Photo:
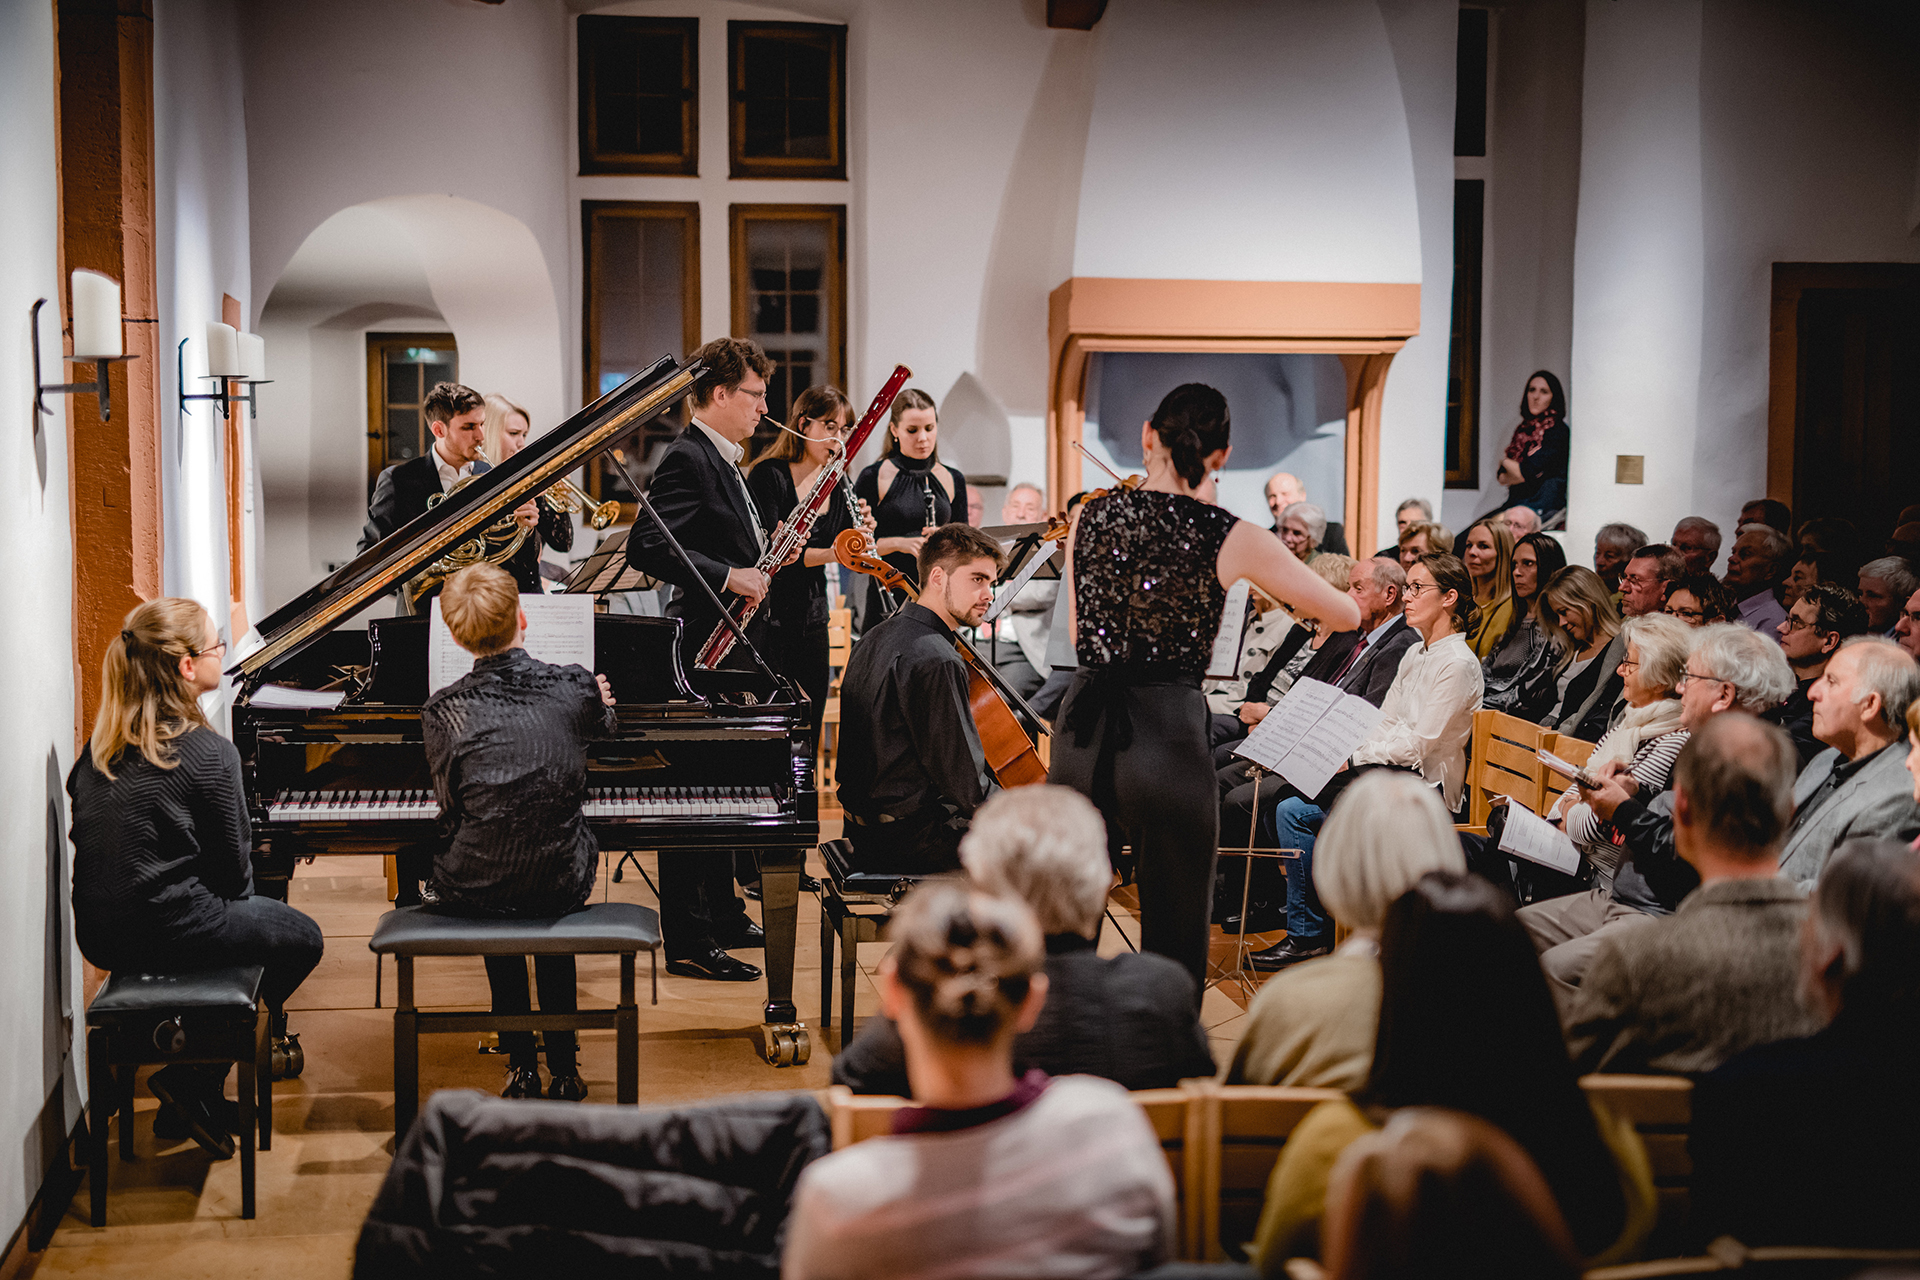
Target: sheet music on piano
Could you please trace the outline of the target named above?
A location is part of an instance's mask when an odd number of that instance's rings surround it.
[[[595,668],[593,597],[582,594],[521,594],[521,605],[529,621],[524,646],[532,657],[554,665],[580,664],[591,673]],[[429,693],[438,691],[471,672],[475,657],[456,642],[442,616],[440,599],[436,594],[431,603],[429,643]]]
[[[1343,693],[1332,685],[1313,679],[1301,679],[1232,753],[1281,776],[1304,796],[1318,795],[1353,752],[1373,733],[1383,712],[1361,697]]]

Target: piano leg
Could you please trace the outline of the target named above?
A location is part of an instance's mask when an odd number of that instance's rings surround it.
[[[799,882],[805,855],[804,847],[762,850],[762,926],[766,936],[764,965],[768,995],[762,1028],[763,1055],[774,1066],[804,1065],[810,1058],[810,1037],[793,1000]]]

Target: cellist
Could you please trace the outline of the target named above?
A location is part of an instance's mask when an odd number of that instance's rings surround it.
[[[857,864],[862,870],[885,874],[923,875],[958,869],[957,847],[971,817],[995,787],[969,703],[970,673],[954,642],[955,633],[983,622],[1004,560],[997,542],[974,527],[955,523],[942,526],[926,537],[918,553],[920,597],[866,630],[843,675],[837,786]]]

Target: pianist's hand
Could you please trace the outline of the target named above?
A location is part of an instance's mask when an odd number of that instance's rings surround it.
[[[1272,704],[1262,701],[1249,700],[1243,703],[1238,713],[1238,717],[1243,724],[1250,726],[1258,725],[1272,709]]]
[[[610,707],[615,706],[616,702],[607,679],[603,674],[596,674],[595,678],[603,704]]]
[[[746,567],[730,569],[726,583],[726,590],[743,597],[756,605],[762,602],[767,594],[769,577],[757,568]]]
[[[518,506],[514,513],[514,519],[522,529],[531,530],[537,525],[539,516],[538,509],[533,501],[529,501]]]

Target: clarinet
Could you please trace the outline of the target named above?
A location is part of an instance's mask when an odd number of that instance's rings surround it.
[[[898,364],[848,438],[838,456],[819,470],[807,493],[768,539],[766,550],[755,567],[771,578],[798,549],[803,549],[811,538],[812,530],[847,471],[851,461],[912,372],[907,366]],[[717,625],[696,658],[696,668],[706,670],[717,668],[735,645],[735,632],[723,623]],[[742,631],[759,606],[741,597],[729,611]]]

